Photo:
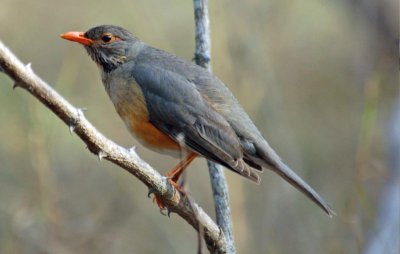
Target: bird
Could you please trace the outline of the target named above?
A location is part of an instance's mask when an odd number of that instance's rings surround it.
[[[91,58],[97,65],[100,71],[102,82],[117,112],[130,132],[141,144],[154,151],[175,156],[185,149],[186,154],[176,166],[165,174],[172,185],[179,189],[178,181],[182,173],[195,158],[202,157],[215,162],[257,184],[261,181],[259,174],[265,168],[273,171],[304,194],[320,207],[331,218],[336,212],[321,198],[319,194],[286,165],[265,139],[233,94],[223,82],[204,68],[175,55],[148,45],[126,29],[113,25],[100,25],[83,32],[68,32],[61,34],[61,38],[82,44]],[[166,207],[160,198],[156,196],[157,205],[162,209]]]

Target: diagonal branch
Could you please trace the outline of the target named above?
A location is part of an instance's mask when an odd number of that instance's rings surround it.
[[[29,64],[25,66],[0,40],[0,70],[7,74],[15,82],[14,87],[20,87],[26,90],[52,111],[76,133],[87,146],[90,151],[95,154],[101,159],[103,158],[119,166],[135,176],[147,186],[151,192],[158,194],[163,200],[169,209],[169,212],[175,212],[197,230],[201,227],[202,228],[205,241],[211,253],[226,253],[226,246],[225,237],[218,227],[206,213],[193,201],[189,202],[188,198],[175,191],[166,178],[162,176],[148,164],[139,158],[134,149],[126,149],[114,143],[99,132],[84,116],[82,110],[76,108],[36,75],[32,70]]]

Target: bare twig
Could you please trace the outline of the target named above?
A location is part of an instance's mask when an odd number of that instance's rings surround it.
[[[389,130],[387,133],[390,145],[391,159],[391,168],[386,178],[385,176],[386,181],[378,203],[379,207],[375,230],[372,230],[369,241],[366,244],[363,254],[373,254],[377,253],[394,254],[400,250],[400,217],[399,213],[400,207],[400,134],[399,130],[400,122],[400,94],[393,108],[392,116],[388,124]]]
[[[208,0],[193,0],[194,4],[195,29],[195,60],[197,64],[205,68],[211,72],[211,62],[210,64],[211,56],[211,41],[209,21],[208,8]]]
[[[214,162],[208,161],[208,165],[213,193],[216,213],[217,223],[222,230],[226,238],[227,246],[227,250],[229,254],[234,254],[236,252],[233,234],[231,215],[229,204],[229,192],[227,182],[222,167]],[[207,69],[211,72],[211,42],[208,11],[208,0],[194,0],[195,27],[196,25],[195,34],[195,41],[196,45],[195,56],[195,60],[197,64]]]
[[[101,159],[103,158],[110,161],[124,169],[135,176],[149,188],[150,192],[158,194],[170,210],[170,212],[175,212],[197,230],[201,226],[203,230],[203,235],[206,243],[211,253],[226,253],[226,246],[225,237],[220,232],[219,228],[212,220],[196,203],[192,201],[193,210],[186,197],[174,191],[173,187],[169,184],[166,178],[162,176],[148,164],[139,158],[134,149],[126,149],[114,143],[103,135],[84,117],[82,109],[75,108],[71,104],[36,75],[31,69],[30,64],[24,65],[0,40],[0,69],[15,81],[14,87],[19,87],[25,89],[47,107],[69,126],[71,130],[77,134],[87,146],[89,150]]]

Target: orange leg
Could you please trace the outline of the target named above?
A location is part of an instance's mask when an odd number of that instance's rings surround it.
[[[179,163],[171,170],[166,173],[165,176],[171,179],[172,182],[177,183],[181,175],[187,167],[197,156],[197,154],[191,152]]]
[[[177,183],[181,175],[190,163],[197,157],[197,153],[190,152],[187,156],[172,169],[165,174],[166,177],[169,178],[169,181],[178,191],[183,192],[182,188]],[[159,196],[155,195],[153,201],[155,201],[160,209],[164,209],[166,207],[165,206],[162,200]]]

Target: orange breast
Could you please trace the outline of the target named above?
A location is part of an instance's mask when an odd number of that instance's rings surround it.
[[[163,133],[160,131],[150,123],[148,122],[144,122],[138,123],[137,121],[133,121],[135,122],[133,128],[130,130],[148,146],[159,149],[175,150],[179,150],[179,147],[177,143],[168,136]]]
[[[137,84],[131,84],[130,86],[124,89],[119,89],[118,91],[114,91],[112,98],[116,109],[121,118],[123,119],[126,125],[132,134],[137,137],[142,144],[151,148],[164,150],[179,150],[179,145],[168,136],[159,130],[149,122],[149,116],[144,97],[140,88]]]

